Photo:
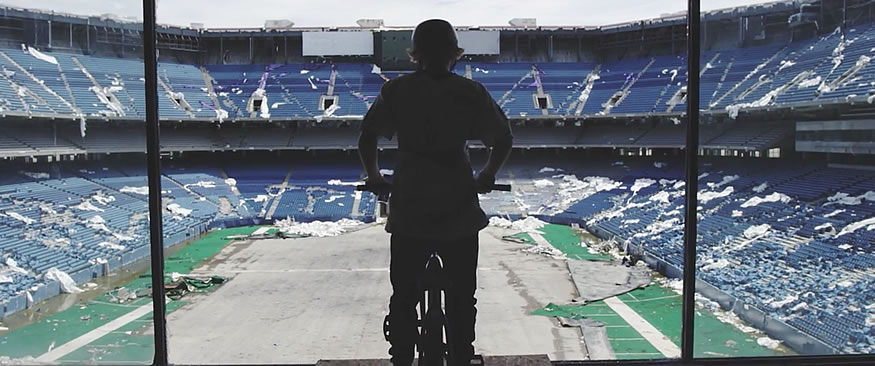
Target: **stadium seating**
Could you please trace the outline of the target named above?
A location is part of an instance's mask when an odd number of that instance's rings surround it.
[[[42,275],[54,267],[69,274],[80,284],[147,257],[149,249],[146,171],[143,166],[98,161],[77,163],[22,166],[18,172],[14,166],[6,166],[13,173],[0,178],[0,248],[6,264],[11,259],[27,273],[7,273],[13,281],[0,285],[0,307],[7,315],[25,308],[24,291],[28,290],[37,302],[55,295],[59,292],[56,282],[43,279]],[[216,166],[167,165],[163,169],[162,190],[165,206],[164,219],[165,245],[175,245],[217,222],[290,217],[300,221],[352,219],[372,220],[376,208],[375,197],[369,194],[357,194],[351,185],[338,185],[331,181],[335,179],[348,183],[359,181],[359,168],[350,162],[324,163],[317,165],[292,165],[290,170],[274,164],[259,164]]]
[[[855,223],[875,216],[875,201],[864,198],[866,194],[875,195],[875,174],[871,171],[833,168],[807,163],[728,160],[707,162],[700,177],[697,276],[733,296],[843,352],[871,352],[875,342],[872,327],[854,310],[872,303],[868,289],[875,285],[875,278],[868,271],[875,266],[873,247],[875,231],[863,226],[844,235],[839,232]],[[596,193],[579,201],[557,216],[565,221],[578,222],[594,231],[638,247],[679,268],[683,268],[683,186],[675,186],[675,180],[681,180],[681,170],[646,165],[633,170],[619,180],[624,184],[620,188]],[[642,178],[667,179],[632,194],[628,188]],[[836,198],[837,191],[858,200]],[[763,225],[769,228],[765,234],[752,229]],[[577,174],[600,175],[599,169]]]
[[[306,63],[275,65],[207,65],[202,68],[185,64],[159,63],[159,106],[163,119],[224,119],[216,109],[225,110],[230,118],[285,119],[308,119],[329,115],[357,118],[364,115],[386,79],[395,77],[398,73],[383,73],[374,65],[363,63]],[[454,72],[483,83],[509,116],[629,115],[659,113],[679,113],[685,110],[686,59],[680,56],[658,56],[650,58],[626,59],[601,63],[506,63],[460,62]],[[842,103],[846,98],[870,96],[873,64],[860,61],[868,57],[875,43],[875,27],[865,25],[817,38],[800,40],[783,46],[774,45],[704,52],[702,56],[701,87],[702,109],[719,113],[758,107],[804,103]],[[145,109],[143,67],[138,60],[100,57],[48,51],[57,61],[57,65],[39,59],[20,49],[0,49],[0,64],[7,87],[0,88],[0,109],[21,114],[143,119]],[[250,97],[262,88],[268,105],[253,112],[248,111]],[[327,113],[319,105],[322,95],[336,95],[338,108]],[[540,91],[551,96],[553,107],[542,110],[532,96]],[[115,102],[121,107],[112,109],[107,103]],[[108,94],[108,102],[97,94]]]

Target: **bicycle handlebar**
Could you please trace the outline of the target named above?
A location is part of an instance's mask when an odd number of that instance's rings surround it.
[[[491,188],[491,191],[503,191],[507,192],[511,191],[511,187],[512,188],[510,184],[493,184]],[[357,191],[368,191],[373,192],[368,185],[356,185],[356,187],[355,187]]]

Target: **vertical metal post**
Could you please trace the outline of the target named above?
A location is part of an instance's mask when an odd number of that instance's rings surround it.
[[[695,302],[696,262],[697,210],[698,171],[697,161],[699,146],[699,103],[700,37],[700,0],[688,0],[688,51],[687,121],[686,164],[686,177],[684,247],[682,326],[681,355],[683,361],[688,362],[693,360]]]
[[[47,46],[50,50],[52,47],[52,20],[48,20],[47,22],[48,28],[48,44]]]
[[[158,89],[156,22],[156,0],[143,0],[143,41],[145,77],[145,83],[147,159],[149,198],[152,296],[153,302],[154,336],[154,365],[168,365],[164,279],[164,256],[163,227],[161,197],[161,171],[159,138]]]

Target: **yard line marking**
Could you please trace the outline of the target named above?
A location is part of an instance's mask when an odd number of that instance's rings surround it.
[[[678,358],[681,354],[679,347],[672,342],[668,337],[663,334],[622,301],[615,297],[613,297],[603,300],[607,305],[618,314],[632,327],[661,353],[668,358]]]
[[[100,338],[134,321],[139,318],[152,312],[154,305],[150,302],[101,326],[70,341],[42,355],[34,360],[40,363],[54,363],[59,359]]]

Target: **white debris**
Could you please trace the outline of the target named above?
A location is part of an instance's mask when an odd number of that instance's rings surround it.
[[[654,162],[654,167],[659,168],[659,169],[667,167],[668,164],[663,162]]]
[[[371,73],[380,75],[382,72],[380,67],[376,65],[373,65],[372,68]]]
[[[757,339],[757,343],[761,346],[774,350],[778,348],[780,346],[781,342],[782,341],[775,340],[766,336]]]
[[[84,211],[89,211],[102,212],[105,210],[94,205],[89,201],[91,200],[86,200],[82,202],[79,205],[73,206],[73,208]]]
[[[536,180],[533,182],[535,187],[541,188],[546,187],[552,186],[556,185],[551,181],[546,179],[538,179],[540,180]]]
[[[583,180],[579,180],[575,175],[562,175],[563,182],[559,183],[559,188],[557,195],[559,202],[555,209],[556,210],[553,214],[563,211],[575,203],[592,195],[599,192],[612,190],[621,186],[621,183],[611,180],[610,178],[594,176],[585,177]]]
[[[6,211],[5,214],[10,217],[19,221],[23,222],[27,225],[33,224],[35,221],[32,219],[24,216],[18,213],[10,211]]]
[[[11,271],[20,273],[25,274],[29,273],[24,269],[18,266],[17,262],[11,257],[7,257],[5,263],[6,265]]]
[[[53,267],[48,270],[44,276],[48,280],[53,280],[59,282],[61,287],[62,292],[67,293],[80,293],[84,290],[79,289],[76,285],[74,280],[66,273],[62,271],[55,267]]]
[[[533,216],[528,216],[528,217],[513,222],[510,228],[514,230],[525,232],[539,232],[538,228],[539,229],[546,225],[545,222]]]
[[[732,213],[731,217],[735,218],[736,217],[741,217],[743,216],[743,212],[738,210],[733,210]]]
[[[740,178],[738,175],[733,175],[731,176],[724,176],[724,177],[721,182],[717,183],[711,182],[707,183],[708,188],[716,189],[721,187],[727,184],[737,180]]]
[[[797,312],[801,310],[806,310],[810,308],[806,302],[801,302],[791,308],[790,310],[793,312]]]
[[[34,179],[47,179],[51,177],[48,173],[40,172],[32,172],[20,171],[19,173]]]
[[[853,286],[854,282],[850,280],[844,280],[836,283],[837,286],[845,288]]]
[[[394,175],[394,170],[388,169],[380,169],[379,171],[381,175]]]
[[[700,191],[698,195],[698,200],[702,203],[706,203],[710,201],[718,198],[722,198],[726,197],[730,195],[734,192],[734,188],[731,186],[727,186],[724,190],[720,192],[712,191]]]
[[[225,184],[232,187],[236,186],[237,182],[236,179],[232,178],[228,178],[224,180]]]
[[[167,205],[167,210],[176,215],[185,216],[189,216],[192,212],[194,210],[184,208],[180,206],[181,205],[174,203],[172,203]]]
[[[638,238],[645,237],[651,237],[660,234],[665,231],[669,230],[673,228],[677,228],[680,223],[680,218],[673,218],[666,220],[660,221],[656,221],[646,227],[643,231],[636,234],[632,237]]]
[[[227,111],[223,109],[219,108],[215,109],[215,110],[217,122],[222,123],[226,119],[230,116],[229,115]]]
[[[601,78],[593,72],[587,78],[585,86],[578,97],[578,102],[581,104],[585,104],[587,101],[592,91],[595,82]],[[578,107],[578,111],[582,109],[581,107]]]
[[[338,179],[332,179],[327,182],[327,184],[331,185],[348,186],[352,186],[363,185],[366,183],[364,182],[359,181],[353,182],[344,182]]]
[[[752,197],[741,205],[742,208],[745,208],[757,206],[762,203],[771,202],[779,202],[786,203],[790,202],[791,198],[783,193],[775,192],[771,194],[761,198],[757,196]]]
[[[286,219],[277,221],[274,224],[280,231],[286,234],[307,236],[324,237],[337,236],[345,232],[349,229],[364,224],[358,220],[342,219],[336,222],[329,222],[315,221],[307,223],[299,223],[287,217]]]
[[[216,188],[216,182],[214,181],[198,181],[198,182],[191,184],[185,184],[183,187],[187,189],[191,187],[212,188]]]
[[[674,292],[678,294],[683,294],[683,280],[678,278],[660,278],[656,280],[661,286],[670,289]]]
[[[755,192],[758,193],[762,193],[768,187],[768,183],[766,182],[763,183],[751,189]]]
[[[551,168],[553,167],[544,167],[539,170],[539,173],[547,173],[556,172],[557,170],[561,171],[561,169]]]
[[[798,89],[808,88],[814,86],[821,84],[822,78],[819,76],[813,77],[815,78],[805,80],[799,83],[797,86]]]
[[[748,239],[752,239],[766,235],[770,230],[771,226],[767,224],[763,224],[761,225],[751,226],[743,232],[743,236]]]
[[[131,241],[135,239],[135,237],[128,235],[117,233],[112,233],[112,235],[116,240],[123,241]]]
[[[325,203],[329,203],[333,202],[338,199],[347,197],[344,195],[331,195],[328,199],[324,200]]]
[[[622,223],[625,224],[636,224],[640,222],[640,219],[629,219],[627,220],[623,220]]]
[[[327,117],[329,116],[333,116],[334,114],[340,107],[338,104],[333,104],[323,111],[323,116]]]
[[[303,75],[303,74],[307,74],[311,71],[303,69],[298,72]]]
[[[474,70],[475,72],[479,72],[484,74],[488,74],[490,71],[482,69],[478,67],[475,67]]]
[[[870,191],[858,196],[851,196],[847,193],[839,192],[832,196],[827,198],[828,202],[824,204],[824,206],[832,204],[853,205],[858,205],[862,204],[862,200],[875,201],[875,192]]]
[[[770,307],[776,309],[781,308],[788,304],[798,300],[798,296],[788,295],[782,300],[778,301],[774,301],[770,303],[768,303]]]
[[[507,228],[511,227],[513,223],[509,220],[501,217],[495,216],[489,218],[489,225],[492,226]]]
[[[730,265],[731,263],[726,259],[720,258],[722,259],[714,260],[709,260],[707,264],[701,267],[702,272],[703,271],[708,271],[716,269],[721,269],[726,267]]]
[[[148,195],[149,193],[149,189],[147,186],[141,187],[135,187],[123,186],[119,191],[123,193],[131,193],[143,195]]]
[[[860,221],[849,224],[842,229],[837,236],[838,237],[855,232],[855,231],[865,227],[867,227],[867,231],[872,230],[871,226],[875,226],[875,217],[870,218],[866,219]]]
[[[670,196],[669,192],[665,191],[661,191],[657,193],[650,197],[649,201],[668,203],[670,202]]]
[[[118,244],[110,242],[102,242],[97,244],[100,247],[116,250],[124,250],[125,246]]]
[[[640,190],[648,187],[658,182],[655,181],[655,180],[647,178],[640,178],[635,181],[633,185],[630,189],[631,191],[636,193],[640,191]]]
[[[551,257],[555,259],[565,259],[566,255],[556,248],[551,246],[547,246],[538,244],[538,245],[524,247],[522,250],[523,252],[531,254],[536,254],[545,255]]]
[[[706,172],[704,173],[703,173],[698,176],[698,180],[700,180],[709,176],[711,174],[707,172]]]
[[[108,203],[113,202],[116,200],[114,196],[105,195],[102,191],[100,191],[95,194],[92,197],[95,201],[103,205],[107,205]]]
[[[782,60],[780,63],[780,65],[778,71],[788,68],[796,64],[795,63],[795,62],[788,60]]]
[[[26,45],[22,44],[22,48],[24,52],[40,60],[56,65],[58,65],[57,59],[53,56],[47,55],[34,48],[32,48]]]
[[[822,224],[815,227],[814,230],[820,230],[829,228],[833,228],[833,232],[834,230],[832,223],[827,222],[827,223]]]

